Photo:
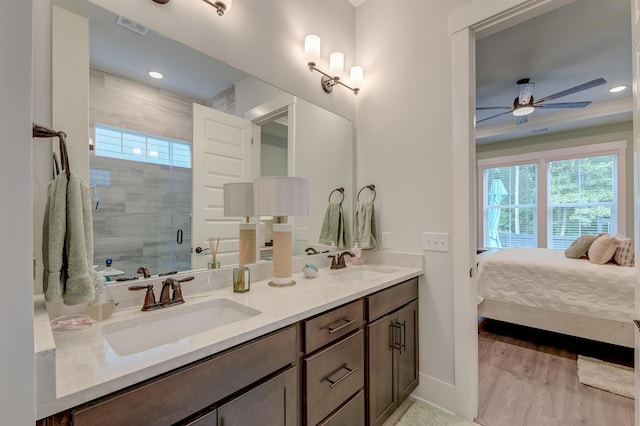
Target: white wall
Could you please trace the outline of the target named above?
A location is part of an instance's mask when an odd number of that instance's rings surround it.
[[[445,232],[451,235],[457,231],[452,228],[452,165],[451,41],[448,24],[450,12],[470,1],[407,0],[393,7],[385,0],[368,0],[356,10],[356,37],[358,57],[365,69],[367,86],[358,96],[356,107],[357,151],[357,185],[375,184],[377,189],[376,208],[378,215],[379,232],[390,232],[392,249],[419,253],[422,249],[422,232]],[[452,245],[449,253],[424,252],[425,276],[420,282],[420,384],[415,394],[457,412],[454,386],[465,386],[457,382],[454,367],[454,352],[466,349],[454,346],[454,331]]]
[[[0,353],[0,410],[3,424],[20,425],[34,424],[35,419],[34,402],[34,366],[32,269],[31,265],[32,249],[32,201],[31,194],[32,178],[31,174],[32,144],[42,143],[31,138],[32,105],[32,55],[31,51],[32,1],[25,0],[17,2],[4,2],[0,16],[0,54],[2,61],[0,72],[0,124],[4,154],[0,156],[0,168],[2,175],[0,182],[0,193],[4,202],[2,217],[0,224],[3,243],[0,250],[0,263],[2,267],[3,291],[0,307],[0,335],[4,339]]]

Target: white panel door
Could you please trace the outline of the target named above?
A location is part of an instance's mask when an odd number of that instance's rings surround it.
[[[197,254],[196,247],[209,248],[208,238],[220,239],[217,258],[222,266],[237,263],[237,256],[239,229],[238,225],[242,218],[224,217],[223,198],[223,184],[234,182],[252,182],[252,125],[251,121],[197,104],[193,104],[193,231],[192,269],[206,268],[211,256],[209,249]]]

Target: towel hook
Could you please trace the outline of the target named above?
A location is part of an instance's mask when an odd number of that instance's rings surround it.
[[[341,205],[344,200],[344,188],[342,187],[338,188],[337,188],[332,191],[331,192],[329,196],[329,203],[331,203],[331,197],[334,192],[338,191],[342,196],[342,198],[339,203]]]
[[[376,195],[375,185],[373,184],[369,184],[371,185],[367,185],[360,189],[357,195],[357,201],[359,201],[359,197],[361,192],[365,189],[370,189],[373,193],[373,199],[371,200],[372,202],[375,201]]]

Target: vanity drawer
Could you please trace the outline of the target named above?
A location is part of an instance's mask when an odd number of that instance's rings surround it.
[[[306,424],[315,425],[331,413],[364,386],[364,332],[361,330],[356,333],[335,344],[320,351],[304,360],[305,373],[306,407]]]
[[[418,277],[409,280],[373,294],[366,298],[367,304],[367,320],[371,322],[397,309],[418,298]]]
[[[363,304],[361,299],[346,305],[332,310],[326,313],[304,321],[305,337],[305,352],[308,354],[327,344],[328,344],[363,326]]]
[[[364,390],[361,390],[342,407],[319,424],[319,426],[363,426],[365,423],[365,405]]]
[[[72,422],[73,426],[128,425],[172,425],[236,392],[285,367],[296,364],[296,328],[292,326],[209,358],[192,364],[117,393],[97,400],[72,411]]]

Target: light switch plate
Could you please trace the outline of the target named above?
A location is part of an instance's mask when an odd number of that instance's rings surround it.
[[[449,252],[449,239],[448,233],[439,233],[423,232],[423,250],[430,251],[434,251]]]
[[[308,228],[296,228],[295,235],[296,241],[308,241],[309,237],[308,236]]]
[[[389,232],[382,232],[381,235],[381,248],[383,249],[387,249],[391,248],[391,233]]]

